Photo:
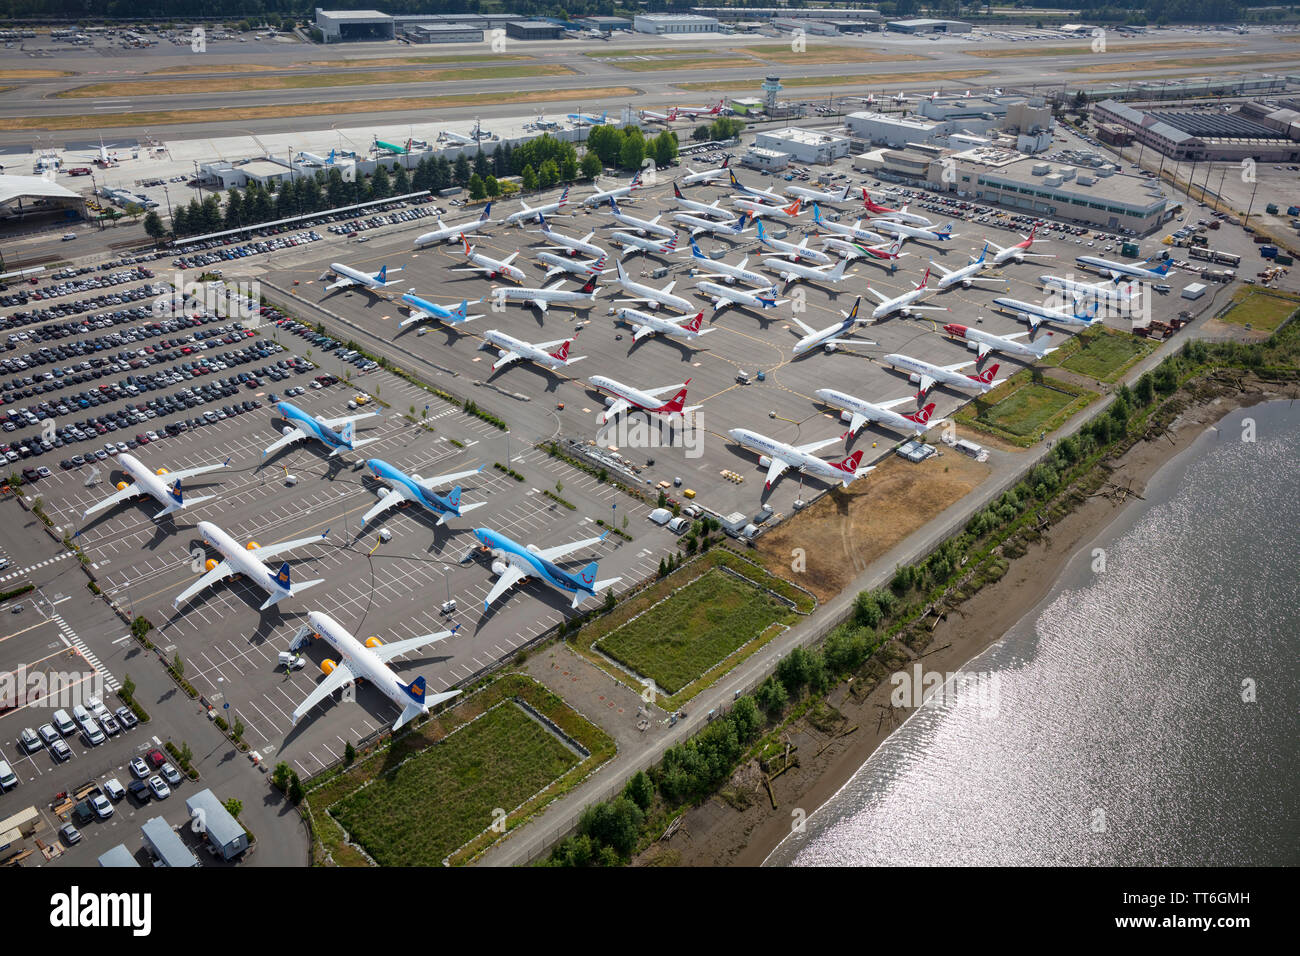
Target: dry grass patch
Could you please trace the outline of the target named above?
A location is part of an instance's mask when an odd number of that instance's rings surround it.
[[[1198,68],[1210,66],[1246,65],[1266,62],[1290,68],[1300,65],[1300,61],[1287,60],[1281,57],[1275,58],[1261,54],[1238,56],[1212,56],[1200,58],[1154,58],[1150,60],[1135,60],[1115,62],[1109,61],[1067,68],[1067,72],[1088,74],[1101,73],[1109,74],[1148,71],[1179,68]]]
[[[898,72],[884,73],[781,78],[784,87],[805,87],[896,84],[901,81],[911,83],[937,83],[956,82],[973,79],[993,74],[995,70],[953,70],[903,74]],[[676,84],[677,88],[688,91],[705,92],[731,92],[754,89],[754,80],[720,82],[697,82]]]

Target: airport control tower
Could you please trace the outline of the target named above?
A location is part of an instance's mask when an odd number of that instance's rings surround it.
[[[775,114],[777,107],[777,95],[783,88],[778,77],[774,75],[768,75],[761,87],[764,93],[766,113],[770,116]]]

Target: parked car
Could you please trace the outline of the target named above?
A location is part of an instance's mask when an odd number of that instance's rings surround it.
[[[182,776],[178,770],[169,762],[162,765],[159,769],[160,775],[165,779],[167,783],[173,786],[179,785],[182,781]]]
[[[130,760],[128,765],[131,772],[138,781],[149,777],[149,768],[143,758],[135,757]]]
[[[127,786],[127,791],[138,803],[143,804],[148,803],[153,796],[146,781],[141,779],[135,779]]]
[[[164,799],[170,796],[171,790],[161,776],[155,775],[148,780],[148,788],[157,799]]]

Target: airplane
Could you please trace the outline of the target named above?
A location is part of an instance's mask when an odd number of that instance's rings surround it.
[[[506,226],[513,224],[521,224],[527,221],[534,220],[544,223],[543,217],[547,215],[556,215],[560,209],[567,205],[569,190],[567,186],[563,191],[560,198],[557,202],[537,207],[531,207],[521,198],[521,209],[507,216],[504,222]]]
[[[909,254],[901,251],[905,240],[900,237],[889,243],[867,246],[854,242],[831,237],[822,237],[823,249],[833,249],[846,260],[852,261],[858,259],[873,259],[889,262],[891,271],[896,267],[896,260]]]
[[[770,260],[764,263],[765,267],[774,269],[785,284],[783,291],[788,290],[789,286],[800,279],[804,279],[838,285],[845,277],[845,271],[849,260],[841,258],[832,266],[811,267],[782,259]]]
[[[988,246],[987,241],[978,258],[972,260],[966,265],[954,270],[949,270],[931,260],[930,267],[939,269],[943,274],[937,284],[936,288],[942,291],[959,284],[964,288],[970,288],[975,282],[996,282],[1005,284],[1005,279],[990,277],[983,277],[978,274],[985,268]]]
[[[599,191],[583,199],[583,205],[593,207],[598,206],[612,199],[627,197],[642,186],[640,172],[638,171],[627,186],[620,187],[609,190]]]
[[[289,424],[285,426],[280,437],[262,453],[263,458],[292,443],[309,438],[319,440],[331,449],[330,457],[336,456],[345,450],[354,450],[377,439],[354,439],[355,421],[378,416],[379,412],[369,412],[332,419],[319,416],[313,417],[288,401],[280,401],[275,407]]]
[[[595,302],[598,276],[592,275],[580,290],[565,290],[561,288],[566,280],[560,279],[549,286],[538,288],[499,286],[493,288],[490,294],[497,300],[502,308],[507,301],[519,301],[537,308],[545,314],[552,303],[566,304],[588,302]]]
[[[704,219],[685,213],[674,213],[672,219],[691,228],[691,242],[698,234],[707,234],[731,236],[739,236],[748,230],[748,224],[751,220],[751,214],[747,211],[736,218],[721,222],[708,219]]]
[[[1044,343],[1038,344],[1033,343],[1033,330],[1002,336],[950,322],[943,327],[948,334],[964,340],[977,348],[978,360],[983,360],[988,353],[993,350],[1032,359],[1041,359],[1057,349]],[[1016,340],[1029,336],[1029,341],[1023,343]]]
[[[894,237],[887,237],[867,229],[862,228],[860,219],[850,226],[823,219],[820,214],[819,206],[815,202],[813,206],[814,224],[820,228],[846,237],[850,240],[873,243],[890,243]]]
[[[1009,261],[1023,262],[1026,257],[1056,257],[1049,254],[1033,253],[1029,251],[1035,239],[1037,222],[1031,228],[1029,236],[1022,236],[1021,242],[1005,248],[992,244],[997,251],[993,260],[993,265],[1001,265]],[[990,244],[986,239],[986,245]]]
[[[1039,283],[1046,288],[1058,288],[1065,292],[1075,293],[1089,298],[1115,299],[1121,301],[1127,301],[1139,293],[1139,287],[1132,283],[1122,289],[1106,282],[1092,284],[1079,282],[1069,278],[1046,274],[1038,277]]]
[[[227,578],[240,574],[267,592],[268,597],[258,610],[268,610],[287,597],[295,596],[325,579],[320,579],[294,584],[291,580],[290,566],[286,560],[275,573],[265,564],[264,560],[309,544],[319,543],[327,538],[330,529],[319,535],[263,547],[252,541],[245,547],[239,545],[228,534],[211,522],[199,521],[197,528],[205,544],[212,546],[223,556],[220,562],[208,558],[205,565],[206,573],[178,595],[172,603],[177,609],[199,592]]]
[[[658,415],[671,419],[676,416],[682,417],[702,406],[683,407],[690,378],[683,383],[654,389],[642,390],[603,376],[593,376],[588,379],[589,384],[599,391],[607,393],[609,397],[605,399],[606,409],[600,414],[598,421],[602,425],[622,414],[634,410],[641,410],[649,416]],[[670,392],[674,393],[672,398],[665,401],[660,397]]]
[[[691,253],[690,257],[700,263],[701,267],[714,271],[702,273],[701,277],[711,279],[716,278],[721,279],[729,285],[734,285],[738,279],[765,288],[770,286],[770,280],[763,274],[745,269],[749,257],[744,257],[738,265],[732,265],[722,261],[712,259],[701,252],[693,237],[690,240]]]
[[[643,109],[639,111],[639,116],[643,121],[670,124],[678,119],[677,115],[678,111],[676,107],[672,107],[667,114],[663,114]]]
[[[395,731],[417,716],[429,713],[431,708],[460,694],[459,690],[428,695],[425,677],[418,676],[408,684],[402,681],[387,664],[390,660],[451,636],[458,628],[385,644],[372,636],[363,643],[330,617],[322,612],[310,611],[307,622],[295,638],[292,647],[297,650],[304,638],[313,633],[326,640],[339,654],[340,660],[325,659],[320,665],[325,677],[292,713],[291,724],[295,724],[312,709],[335,691],[359,680],[366,680],[399,707],[401,713],[391,728]]]
[[[841,322],[820,330],[816,330],[804,323],[792,315],[792,319],[806,334],[797,342],[792,351],[794,357],[821,345],[826,352],[832,352],[843,345],[853,345],[874,346],[879,343],[866,340],[857,340],[843,337],[862,322],[858,317],[858,313],[861,297],[857,298],[853,307]]]
[[[1015,313],[1017,318],[1028,322],[1034,329],[1044,320],[1061,325],[1077,327],[1087,327],[1104,321],[1099,313],[1100,303],[1095,299],[1074,298],[1072,309],[1053,309],[1045,306],[1005,297],[993,299],[993,304]]]
[[[632,228],[639,234],[643,235],[650,234],[661,235],[665,237],[675,237],[675,231],[670,227],[658,223],[663,214],[656,215],[653,220],[645,220],[621,212],[615,199],[611,198],[608,200],[613,218],[619,222]],[[612,226],[606,226],[603,228],[617,228]]]
[[[499,357],[491,369],[495,371],[515,361],[528,360],[552,370],[566,367],[587,357],[583,356],[570,357],[568,352],[573,338],[534,344],[518,339],[496,330],[489,330],[484,333],[486,343],[498,349]]]
[[[156,519],[218,496],[210,495],[185,498],[180,483],[186,479],[228,467],[229,459],[223,464],[208,465],[171,472],[161,467],[154,473],[128,452],[118,455],[118,461],[123,470],[134,480],[130,483],[119,482],[115,493],[87,509],[83,513],[83,519],[138,495],[148,495],[165,507],[152,517]],[[169,480],[164,482],[161,476],[166,476]]]
[[[593,546],[604,540],[605,535],[545,549],[540,549],[533,545],[523,546],[504,535],[486,528],[476,528],[473,533],[483,547],[493,555],[492,570],[499,577],[484,601],[485,610],[513,585],[529,577],[538,578],[553,587],[574,594],[571,606],[576,609],[587,597],[592,597],[621,580],[620,576],[597,582],[598,562],[592,561],[576,575],[557,566],[554,562],[567,555],[587,547]]]
[[[676,112],[690,119],[694,119],[700,116],[714,116],[719,115],[724,106],[724,102],[721,98],[713,107],[690,107],[678,106],[674,108]]]
[[[923,226],[929,226],[933,223],[926,217],[907,212],[907,206],[897,209],[879,205],[872,201],[865,186],[862,190],[864,208],[875,218],[887,218],[900,222]]]
[[[756,220],[764,216],[771,216],[791,222],[797,218],[801,208],[802,200],[798,199],[783,207],[770,205],[762,202],[742,198],[734,200],[733,204],[738,208],[746,212]]]
[[[459,307],[454,308],[441,306],[407,292],[399,300],[408,307],[409,317],[399,322],[399,329],[415,323],[432,320],[453,326],[483,317],[479,315],[467,315],[468,300],[463,300]]]
[[[789,300],[774,298],[778,290],[773,286],[759,293],[751,293],[719,285],[710,281],[701,281],[696,283],[696,287],[699,292],[712,299],[714,313],[732,305],[740,305],[755,310],[774,308]]]
[[[628,295],[617,300],[623,302],[644,302],[651,311],[663,306],[685,313],[694,312],[694,305],[688,300],[671,293],[676,281],[671,282],[661,290],[629,279],[622,267],[622,263],[620,259],[616,263],[619,284]]]
[[[322,167],[335,165],[335,150],[332,148],[328,157],[322,157],[318,155],[304,151],[299,153],[297,159],[300,164],[313,165]]]
[[[936,384],[943,384],[952,388],[967,389],[975,388],[984,393],[1001,384],[1005,379],[995,381],[994,377],[999,367],[996,363],[974,375],[961,374],[960,370],[977,364],[977,361],[969,361],[948,366],[939,366],[900,354],[888,354],[882,360],[894,368],[908,373],[909,380],[919,384],[920,388],[916,395],[918,400],[922,400]]]
[[[789,468],[797,468],[800,472],[827,481],[839,481],[845,487],[858,478],[873,470],[874,466],[858,468],[863,452],[859,450],[840,461],[826,461],[811,453],[840,441],[843,435],[798,446],[790,445],[742,428],[732,428],[727,433],[743,447],[760,453],[759,466],[767,468],[764,490],[769,490],[774,482]]]
[[[646,337],[659,333],[693,342],[698,337],[716,330],[714,329],[702,329],[703,311],[688,320],[685,316],[671,317],[660,317],[629,308],[621,308],[617,312],[615,317],[637,328],[632,337],[634,343]]]
[[[798,245],[786,241],[773,238],[767,235],[760,219],[757,223],[758,238],[761,244],[777,251],[772,253],[763,253],[763,255],[783,255],[795,261],[806,259],[826,265],[834,264],[835,259],[823,252],[808,247],[809,237],[805,236]]]
[[[873,321],[881,320],[896,312],[901,312],[905,317],[911,313],[924,310],[933,311],[951,311],[946,307],[921,306],[912,304],[928,291],[928,283],[930,272],[928,267],[922,281],[913,289],[896,297],[888,298],[867,284],[866,289],[882,303],[874,309],[871,317]]]
[[[566,250],[565,254],[569,256],[575,256],[581,253],[598,257],[605,254],[604,250],[589,241],[595,236],[595,230],[591,231],[582,239],[575,239],[553,231],[548,227],[544,215],[538,217],[541,225],[541,230],[531,230],[540,233],[556,245],[542,247],[553,250]]]
[[[539,260],[550,267],[544,276],[542,281],[546,281],[557,275],[566,273],[580,276],[584,278],[603,274],[609,270],[604,268],[608,258],[607,254],[602,254],[598,259],[576,262],[566,257],[543,251],[538,254]]]
[[[472,137],[449,130],[444,130],[439,135],[440,137],[450,141],[454,144],[461,145],[475,145],[479,142]]]
[[[788,197],[769,190],[762,190],[744,185],[737,178],[733,170],[728,168],[727,172],[731,186],[745,195],[752,196],[774,205],[788,205]]]
[[[605,125],[607,121],[607,110],[602,112],[601,116],[597,118],[586,114],[578,113],[567,114],[566,119],[580,127],[586,125],[596,126]]]
[[[465,238],[463,251],[469,265],[462,267],[456,267],[451,270],[457,272],[485,273],[488,279],[495,279],[503,275],[518,282],[523,282],[527,278],[523,270],[510,264],[519,256],[519,250],[513,252],[503,260],[497,260],[485,254],[478,254]]]
[[[911,413],[901,414],[891,410],[897,406],[915,401],[912,396],[875,404],[834,389],[818,389],[813,393],[825,403],[841,410],[841,420],[849,424],[847,437],[852,438],[863,425],[869,422],[876,422],[919,438],[925,434],[927,430],[943,423],[944,419],[930,419],[936,406],[933,402]]]
[[[412,141],[408,139],[407,145],[403,146],[377,140],[376,138],[372,147],[377,150],[385,150],[391,154],[400,155],[406,155],[409,151]]]
[[[438,515],[437,525],[443,526],[449,517],[459,517],[487,502],[461,505],[461,488],[457,483],[444,498],[432,489],[479,474],[484,467],[428,478],[406,474],[394,466],[380,459],[370,459],[365,462],[376,478],[387,483],[389,487],[384,489],[379,501],[362,516],[361,523],[363,527],[367,522],[390,508],[405,502],[412,502]]]
[[[892,101],[896,104],[901,105],[909,101],[909,98],[901,91],[892,97]]]
[[[951,221],[940,228],[922,228],[891,220],[881,219],[872,219],[872,223],[882,232],[891,236],[907,238],[928,242],[946,242],[958,237],[951,232],[952,226]]]
[[[1163,259],[1161,265],[1154,268],[1145,268],[1141,265],[1126,264],[1092,256],[1079,256],[1075,261],[1093,267],[1110,275],[1114,283],[1118,285],[1127,277],[1156,280],[1165,278],[1173,267],[1173,259]],[[1145,263],[1153,260],[1149,258],[1141,261]]]
[[[724,159],[721,165],[714,169],[696,172],[688,166],[686,175],[678,179],[677,183],[684,185],[693,185],[699,183],[710,183],[726,174],[730,174],[729,161],[730,157],[728,154]]]
[[[720,207],[720,199],[711,204],[707,204],[686,198],[681,192],[678,183],[673,183],[674,196],[678,204],[688,211],[695,213],[701,213],[710,218],[725,219],[734,219],[734,214],[730,211]]]
[[[459,240],[499,221],[489,219],[492,202],[485,205],[479,219],[457,226],[446,226],[440,218],[437,218],[439,229],[420,235],[413,241],[416,248],[444,241],[451,242]]]
[[[820,201],[831,203],[847,202],[851,184],[847,183],[839,194],[793,185],[786,188],[787,195],[796,197],[806,202]]]
[[[645,238],[621,231],[616,231],[610,235],[609,241],[622,247],[624,257],[632,253],[633,250],[663,257],[677,248],[677,238],[676,233],[667,241]]]
[[[403,284],[399,282],[386,280],[388,272],[386,264],[373,276],[339,263],[330,263],[330,269],[339,278],[325,288],[325,292],[356,286],[361,286],[368,290],[376,291],[390,286]],[[403,271],[400,267],[391,271]]]

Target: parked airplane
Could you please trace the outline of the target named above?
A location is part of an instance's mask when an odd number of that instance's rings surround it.
[[[927,242],[945,242],[958,237],[951,232],[952,226],[950,222],[939,228],[923,228],[896,221],[883,219],[874,219],[870,221],[885,235],[907,238]]]
[[[467,315],[468,300],[463,300],[459,307],[454,308],[442,306],[409,293],[402,296],[400,301],[408,307],[409,317],[399,322],[399,329],[415,323],[431,320],[454,326],[483,317],[478,315]]]
[[[595,117],[587,114],[577,113],[567,114],[566,119],[580,127],[585,125],[594,126],[598,126],[605,125],[607,121],[607,110],[602,112],[601,117]]]
[[[506,301],[519,301],[534,307],[545,313],[551,304],[591,303],[595,301],[598,276],[592,275],[580,290],[565,290],[561,288],[565,283],[566,279],[559,279],[551,285],[539,288],[500,286],[494,287],[490,294],[499,302],[498,308],[504,307]]]
[[[593,546],[603,541],[605,535],[545,549],[521,545],[504,535],[486,528],[477,528],[472,532],[485,549],[493,555],[492,570],[499,577],[483,603],[485,610],[513,585],[527,578],[538,578],[553,587],[573,594],[572,608],[576,608],[588,597],[593,597],[621,580],[621,576],[597,581],[598,562],[593,561],[576,574],[562,569],[553,562],[582,549]]]
[[[356,440],[355,435],[355,423],[360,420],[378,416],[379,412],[370,412],[330,419],[322,416],[311,416],[288,401],[280,401],[275,407],[289,424],[282,429],[282,437],[278,439],[262,453],[263,457],[273,454],[285,446],[304,439],[317,439],[331,449],[329,457],[333,457],[345,450],[354,450],[377,439],[372,438]]]
[[[695,312],[695,307],[689,300],[673,294],[672,290],[676,284],[675,279],[662,289],[656,289],[651,286],[633,281],[626,274],[619,259],[616,263],[619,284],[627,295],[617,301],[630,302],[644,302],[652,311],[663,305],[683,313]]]
[[[275,573],[265,564],[265,560],[310,544],[318,543],[326,539],[329,529],[322,534],[264,547],[252,542],[243,548],[220,528],[208,521],[199,521],[197,528],[204,542],[222,554],[222,561],[208,559],[205,565],[206,571],[199,579],[181,592],[172,603],[178,608],[199,592],[227,578],[239,574],[268,593],[268,597],[258,610],[267,610],[286,598],[297,595],[317,584],[322,583],[322,579],[293,584],[289,565],[286,560]]]
[[[859,450],[840,461],[825,461],[812,453],[839,442],[843,435],[797,446],[791,445],[743,428],[733,428],[727,433],[743,447],[760,453],[759,466],[766,468],[765,489],[770,489],[772,485],[788,469],[793,467],[803,473],[827,481],[839,481],[845,487],[858,478],[873,470],[874,466],[858,468],[863,452]]]
[[[413,141],[409,139],[405,145],[399,145],[377,140],[376,137],[373,146],[376,151],[383,150],[395,155],[405,155],[410,151]]]
[[[841,322],[818,331],[792,315],[792,319],[806,334],[797,342],[792,351],[794,357],[820,346],[827,352],[832,352],[843,346],[850,345],[873,346],[879,344],[872,341],[847,338],[846,334],[854,330],[863,321],[858,316],[861,298],[859,297],[850,311]]]
[[[384,266],[373,276],[339,263],[330,263],[330,269],[339,278],[325,288],[325,292],[356,286],[360,286],[369,290],[379,290],[390,286],[403,284],[401,282],[387,280],[388,268]],[[401,267],[393,270],[393,272],[402,271]]]
[[[864,208],[871,214],[873,219],[882,218],[898,222],[908,223],[919,226],[932,226],[932,221],[925,217],[917,214],[909,213],[906,205],[899,209],[895,209],[879,205],[872,201],[865,186],[862,191]]]
[[[703,116],[715,116],[720,114],[724,106],[724,102],[721,98],[713,107],[701,107],[679,106],[675,107],[676,112],[690,119],[694,119]]]
[[[732,265],[720,260],[713,259],[703,253],[692,236],[690,240],[690,257],[696,261],[698,269],[713,270],[697,274],[702,278],[713,279],[721,279],[730,286],[739,280],[765,288],[771,285],[769,278],[762,274],[746,269],[748,257],[743,258],[738,265]]]
[[[339,662],[327,658],[320,665],[325,677],[292,713],[290,722],[294,724],[335,691],[359,680],[365,680],[396,704],[401,711],[391,730],[398,730],[413,718],[429,712],[431,708],[460,694],[460,690],[428,695],[425,677],[418,676],[408,684],[403,682],[388,665],[389,661],[451,636],[454,629],[385,644],[376,637],[369,637],[364,643],[323,612],[311,611],[308,615],[309,624],[304,626],[293,643],[294,651],[302,646],[301,641],[313,633],[326,640],[339,655]]]
[[[541,225],[540,233],[556,245],[546,246],[542,248],[557,250],[565,250],[565,255],[572,256],[583,254],[598,257],[605,254],[605,250],[589,242],[595,235],[595,231],[591,231],[582,239],[576,239],[553,231],[549,228],[544,215],[538,217]]]
[[[1099,312],[1100,302],[1096,299],[1083,299],[1075,297],[1071,308],[1053,309],[1045,306],[1005,297],[993,299],[993,303],[1003,309],[1015,313],[1017,318],[1028,322],[1035,328],[1044,320],[1061,325],[1077,327],[1086,327],[1103,322]]]
[[[1126,302],[1139,294],[1140,287],[1133,283],[1122,287],[1106,282],[1092,284],[1079,282],[1072,279],[1048,274],[1037,277],[1039,281],[1045,288],[1056,288],[1068,293],[1073,293],[1084,297],[1100,299],[1106,301],[1112,300]]]
[[[148,495],[162,505],[164,509],[152,516],[156,519],[218,496],[212,495],[184,497],[181,485],[183,480],[226,468],[229,464],[229,458],[225,463],[202,466],[170,472],[164,466],[152,471],[130,454],[121,452],[117,460],[122,469],[133,479],[130,483],[119,482],[115,493],[87,509],[83,513],[83,519],[136,496]]]
[[[877,245],[868,246],[855,242],[832,237],[821,237],[823,249],[833,250],[843,258],[849,261],[860,259],[873,259],[888,263],[891,270],[895,269],[897,260],[909,254],[901,251],[905,240],[901,238]]]
[[[457,483],[445,497],[436,493],[433,489],[479,474],[486,466],[430,478],[406,474],[394,466],[380,459],[369,459],[366,463],[376,478],[387,483],[388,487],[382,490],[381,499],[360,518],[362,526],[383,512],[404,502],[412,502],[437,515],[437,525],[444,525],[449,517],[458,517],[486,503],[461,504],[461,487]]]
[[[733,189],[737,190],[745,195],[750,196],[774,205],[788,205],[788,197],[770,190],[763,190],[745,185],[739,181],[732,169],[728,169],[729,182]]]
[[[871,243],[890,243],[895,237],[888,237],[861,227],[862,220],[858,220],[852,225],[846,225],[826,219],[821,216],[819,206],[814,202],[813,207],[814,224],[821,229],[837,234],[851,241]]]
[[[447,226],[438,218],[438,229],[418,236],[414,241],[414,246],[418,248],[439,242],[451,242],[464,239],[465,236],[474,234],[482,229],[499,221],[489,219],[490,209],[493,204],[490,202],[485,205],[479,218],[470,222],[456,226]]]
[[[978,364],[974,360],[947,366],[939,366],[901,354],[884,355],[884,362],[907,373],[910,381],[919,384],[918,400],[922,400],[936,384],[943,384],[953,388],[966,389],[977,389],[983,394],[1005,381],[993,379],[999,367],[996,363],[974,375],[961,374],[960,370]]]
[[[608,256],[604,253],[598,259],[582,261],[575,261],[566,257],[543,251],[537,254],[539,260],[550,267],[544,276],[542,281],[547,281],[556,275],[565,274],[577,275],[583,278],[600,275],[609,271],[605,266]]]
[[[476,145],[479,141],[471,136],[464,135],[451,130],[444,130],[439,134],[441,138],[448,140],[457,145]]]
[[[1163,259],[1160,265],[1153,268],[1147,268],[1140,264],[1136,265],[1121,263],[1094,256],[1079,256],[1076,261],[1093,267],[1108,274],[1117,285],[1128,277],[1157,280],[1166,277],[1173,267],[1172,259]],[[1153,261],[1149,258],[1141,261],[1144,263]]]
[[[847,181],[843,189],[839,194],[796,185],[792,185],[786,188],[786,194],[800,199],[806,202],[817,202],[838,203],[848,201],[850,185]]]
[[[1009,247],[1003,248],[992,244],[997,251],[993,260],[993,265],[1001,265],[1009,261],[1023,262],[1026,257],[1056,257],[1048,254],[1033,253],[1029,251],[1035,240],[1037,222],[1031,228],[1029,236],[1022,236],[1022,241]],[[986,245],[990,244],[986,239]]]
[[[702,329],[703,311],[688,320],[686,316],[660,317],[629,308],[622,308],[617,311],[615,319],[620,319],[636,328],[632,338],[634,343],[646,337],[659,333],[692,342],[700,336],[714,331],[714,329]]]
[[[476,247],[469,246],[468,240],[464,240],[464,254],[469,265],[452,268],[456,272],[485,273],[487,278],[492,279],[504,276],[521,283],[527,278],[523,270],[511,264],[519,255],[519,251],[513,252],[503,260],[498,260],[488,255],[475,252]]]
[[[775,298],[777,291],[774,286],[761,292],[751,293],[732,287],[722,286],[710,281],[698,281],[696,285],[697,290],[712,300],[714,313],[732,305],[739,305],[754,310],[774,308],[789,300]]]
[[[605,400],[606,408],[598,418],[599,424],[604,424],[621,414],[635,410],[643,411],[649,416],[658,415],[670,419],[676,416],[682,417],[702,406],[683,406],[690,379],[680,384],[645,390],[633,387],[604,376],[592,376],[587,380],[591,386],[609,396]],[[674,396],[666,401],[661,397],[671,392]]]
[[[877,321],[897,312],[905,316],[920,311],[951,311],[945,307],[922,306],[912,304],[929,292],[928,285],[930,271],[928,267],[921,283],[911,290],[893,298],[886,297],[868,284],[865,288],[882,303],[874,309],[871,318]]]
[[[773,269],[785,283],[783,291],[787,291],[792,283],[802,279],[837,285],[844,279],[848,260],[841,258],[833,265],[813,267],[782,259],[770,259],[764,263],[765,267]]]
[[[737,218],[733,218],[727,221],[716,221],[709,219],[704,219],[685,213],[673,213],[673,219],[691,228],[690,236],[692,243],[697,235],[706,234],[729,236],[739,236],[748,230],[748,224],[751,220],[751,214],[745,211]]]
[[[544,216],[557,214],[568,202],[569,187],[565,187],[558,202],[531,208],[521,197],[520,203],[522,208],[506,217],[504,221],[505,225],[521,224],[528,221],[535,220],[544,224]]]
[[[593,207],[598,206],[612,199],[617,199],[630,196],[632,192],[642,187],[640,171],[638,171],[627,186],[597,192],[583,199],[583,205]]]
[[[484,333],[484,339],[488,344],[497,348],[499,357],[491,369],[495,371],[515,361],[528,360],[552,370],[563,368],[582,360],[587,356],[568,356],[572,338],[534,344],[518,339],[496,330],[489,330]]]
[[[920,437],[929,429],[941,425],[944,419],[930,419],[936,406],[933,402],[918,410],[905,414],[892,411],[897,406],[914,402],[913,396],[877,403],[873,403],[833,389],[818,389],[813,393],[827,404],[841,410],[841,420],[849,424],[847,435],[853,438],[861,427],[869,422],[877,422],[885,426]]]
[[[667,114],[663,114],[643,109],[639,111],[640,118],[644,121],[670,124],[674,122],[678,119],[677,112],[677,107],[672,107]]]
[[[699,183],[711,183],[730,174],[729,161],[730,156],[726,156],[720,166],[713,169],[696,172],[688,166],[686,176],[678,178],[677,182],[683,185],[693,185]]]
[[[723,219],[734,219],[734,214],[729,210],[720,207],[721,200],[715,200],[711,205],[689,199],[683,195],[677,183],[673,182],[673,186],[675,199],[679,205],[689,212],[704,214],[710,218]]]
[[[668,240],[645,238],[622,231],[616,231],[610,235],[609,239],[611,243],[621,246],[623,250],[622,255],[625,257],[633,252],[642,252],[663,257],[677,248],[677,238],[676,233]]]
[[[975,346],[978,354],[978,360],[983,360],[990,351],[994,350],[1031,359],[1039,359],[1056,350],[1045,342],[1035,343],[1033,339],[1034,330],[1002,336],[950,322],[943,327],[945,332]],[[1026,337],[1030,339],[1026,342],[1015,341]]]
[[[652,234],[667,237],[675,237],[676,233],[671,227],[660,224],[659,220],[663,214],[656,215],[653,220],[646,220],[621,212],[616,200],[612,198],[608,200],[613,218],[619,222],[634,229],[640,235]],[[603,228],[617,228],[612,226],[606,226]]]
[[[940,290],[945,290],[959,284],[964,288],[970,288],[975,282],[995,282],[1005,284],[1007,280],[993,277],[985,277],[978,275],[985,267],[988,248],[987,241],[978,258],[973,259],[966,265],[954,270],[949,270],[931,260],[929,268],[936,268],[943,273],[936,286]]]
[[[733,201],[733,205],[745,212],[756,220],[766,216],[774,217],[788,222],[797,219],[803,201],[798,199],[785,206],[776,206],[753,200],[741,198]]]
[[[777,251],[770,253],[763,253],[763,255],[774,255],[785,256],[795,261],[806,259],[823,264],[829,265],[834,263],[835,259],[825,253],[808,246],[809,237],[805,236],[797,245],[784,240],[778,240],[767,235],[760,219],[757,223],[757,230],[760,243]]]

